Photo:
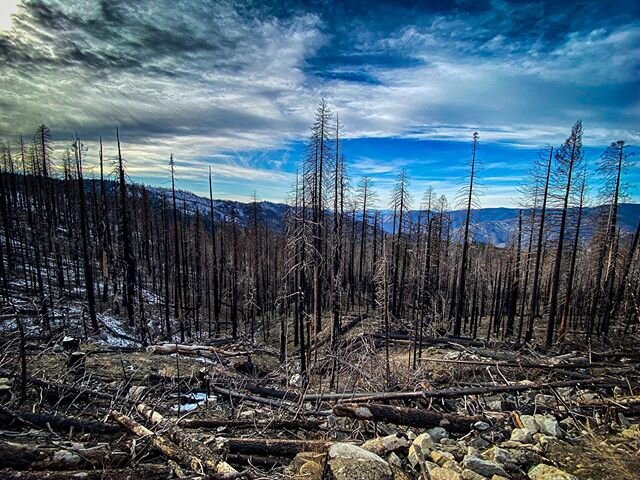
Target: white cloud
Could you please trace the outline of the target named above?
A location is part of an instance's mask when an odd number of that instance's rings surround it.
[[[45,3],[60,10],[60,28],[42,23],[33,11],[23,9],[10,33],[0,33],[0,40],[8,41],[17,59],[30,57],[32,62],[3,65],[0,77],[0,105],[7,114],[0,117],[0,135],[7,137],[30,133],[38,123],[47,123],[63,141],[77,131],[88,140],[94,154],[98,132],[120,125],[130,174],[160,181],[165,175],[169,155],[174,152],[179,177],[196,185],[212,163],[222,182],[254,181],[265,199],[282,200],[292,179],[283,160],[270,160],[268,167],[246,153],[272,150],[306,137],[317,101],[324,95],[341,115],[346,138],[391,137],[468,142],[473,131],[479,130],[482,142],[498,142],[516,148],[533,148],[562,141],[575,119],[585,120],[585,144],[604,145],[615,139],[639,140],[640,100],[637,88],[629,92],[629,82],[637,84],[640,58],[640,26],[638,22],[587,31],[568,31],[554,49],[535,37],[516,41],[506,35],[510,15],[500,20],[498,34],[490,29],[488,19],[456,14],[431,16],[430,20],[405,25],[381,39],[367,31],[354,31],[352,51],[361,54],[406,55],[423,63],[402,68],[381,63],[362,67],[376,82],[366,83],[319,76],[307,68],[310,61],[333,40],[321,15],[303,12],[286,19],[241,16],[231,2],[215,2],[211,11],[192,3],[178,11],[166,2],[133,2],[117,8],[124,19],[120,24],[92,30],[90,22],[102,22],[105,12],[92,1],[49,1]],[[384,176],[407,164],[401,157],[384,163],[374,158],[357,158],[353,166],[357,172]],[[449,196],[455,191],[452,182],[436,186]],[[489,202],[503,198],[508,194],[493,189]],[[415,192],[426,186],[426,180],[416,179]],[[156,31],[158,45],[144,37]],[[382,181],[380,190],[391,188]],[[451,171],[452,178],[462,170]]]

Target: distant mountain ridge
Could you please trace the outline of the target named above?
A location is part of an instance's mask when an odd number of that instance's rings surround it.
[[[518,225],[518,216],[521,209],[504,207],[472,209],[472,233],[474,242],[488,243],[498,246],[505,246],[517,235]],[[215,218],[217,222],[230,221],[234,209],[240,225],[247,225],[252,217],[253,206],[251,202],[241,202],[230,200],[214,199]],[[283,223],[288,204],[265,201],[258,201],[262,222],[272,228],[280,228]],[[186,205],[188,213],[195,214],[196,208],[206,217],[209,215],[210,199],[180,189],[176,194],[179,207]],[[619,207],[619,224],[623,233],[633,233],[640,218],[640,204],[622,203]],[[597,214],[609,207],[605,206],[584,207],[584,216],[581,236],[587,238],[593,234]],[[452,210],[446,213],[450,216],[454,231],[462,227],[465,217],[465,210]],[[147,187],[150,194],[161,198],[163,196],[171,197],[171,190],[161,187]],[[522,208],[523,218],[523,242],[528,239],[527,217],[530,210]],[[390,232],[392,228],[390,211],[382,210],[386,217],[385,230]],[[547,210],[550,225],[553,225],[553,219],[560,211],[552,208]],[[411,210],[407,215],[414,223],[418,220],[419,210]],[[357,221],[361,221],[361,216],[356,214]]]
[[[474,241],[493,244],[497,246],[504,246],[517,235],[518,227],[518,217],[521,209],[515,208],[498,207],[496,208],[482,208],[472,210],[472,216]],[[619,205],[618,216],[619,225],[623,233],[631,233],[635,232],[640,216],[640,204],[624,203]],[[587,207],[583,208],[583,219],[581,227],[581,238],[587,238],[593,235],[599,213],[604,213],[608,212],[608,206],[602,206]],[[461,227],[465,218],[465,210],[455,210],[450,212],[454,229]],[[529,227],[527,222],[531,209],[522,209],[523,217],[523,243],[528,240]],[[560,215],[560,209],[549,208],[546,213],[552,233],[555,219]],[[570,213],[573,218],[577,213],[577,208],[572,208]],[[573,232],[573,227],[569,227],[569,232]]]

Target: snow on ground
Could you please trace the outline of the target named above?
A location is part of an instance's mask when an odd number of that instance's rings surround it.
[[[99,313],[97,316],[99,321],[104,328],[101,332],[97,341],[98,344],[105,346],[120,348],[136,347],[139,346],[139,342],[133,340],[126,330],[122,327],[123,320],[115,316],[105,313]]]
[[[208,402],[216,401],[216,396],[207,396],[207,394],[203,392],[198,392],[196,393],[191,393],[185,396],[178,400],[178,404],[174,405],[171,409],[172,411],[189,412],[194,410]],[[186,402],[181,404],[180,405],[180,401]]]

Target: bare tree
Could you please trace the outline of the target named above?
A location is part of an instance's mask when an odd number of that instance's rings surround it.
[[[470,231],[471,211],[474,195],[474,184],[476,177],[476,155],[479,136],[477,132],[474,132],[473,137],[468,191],[466,191],[467,196],[465,220],[462,242],[462,253],[459,266],[459,275],[457,295],[454,322],[454,336],[461,336],[462,318],[465,306],[467,263],[470,239]]]

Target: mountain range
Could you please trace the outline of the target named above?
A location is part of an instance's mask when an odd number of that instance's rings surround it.
[[[472,233],[474,242],[488,243],[498,246],[504,246],[513,240],[518,230],[518,220],[520,209],[500,207],[498,208],[478,208],[472,210]],[[234,210],[240,225],[246,225],[250,222],[254,208],[253,204],[227,200],[215,199],[214,204],[216,222],[229,221]],[[286,204],[259,200],[258,206],[262,223],[277,229],[283,225],[285,213],[288,207]],[[629,234],[634,232],[640,219],[640,204],[622,203],[619,207],[619,223],[622,233]],[[207,216],[211,205],[208,199],[190,192],[180,190],[175,192],[179,206],[185,206],[189,213],[195,214],[196,210]],[[593,234],[598,215],[608,210],[607,206],[585,207],[581,229],[581,237],[588,238]],[[465,219],[465,210],[452,210],[447,213],[451,220],[453,230],[457,231],[463,226]],[[151,197],[171,196],[171,190],[159,187],[148,187]],[[385,217],[384,227],[387,232],[392,230],[392,211],[382,210]],[[549,208],[547,212],[551,232],[554,222],[560,213],[558,209]],[[523,210],[523,243],[527,238],[527,218],[530,210]],[[414,224],[419,216],[419,210],[411,210],[407,216]],[[356,220],[361,222],[361,215],[356,213]],[[575,216],[576,211],[571,211],[570,218]]]

